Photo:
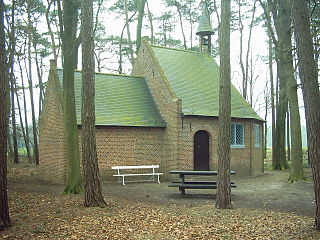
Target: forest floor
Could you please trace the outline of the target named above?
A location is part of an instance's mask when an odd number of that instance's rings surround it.
[[[130,183],[124,186],[115,182],[103,182],[103,192],[107,204],[107,208],[83,208],[83,195],[62,195],[63,186],[50,184],[39,180],[37,167],[31,166],[24,167],[14,166],[9,169],[8,190],[12,226],[7,230],[0,233],[0,239],[132,239],[173,239],[274,239],[320,239],[320,232],[314,230],[315,203],[312,182],[290,184],[286,183],[290,172],[267,171],[265,174],[253,177],[232,177],[238,187],[232,190],[233,209],[221,210],[215,208],[216,190],[187,190],[187,196],[182,196],[176,188],[167,188],[168,182],[156,183]],[[306,170],[310,178],[310,169]]]

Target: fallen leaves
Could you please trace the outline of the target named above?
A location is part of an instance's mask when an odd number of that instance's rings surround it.
[[[320,233],[313,230],[313,219],[293,214],[261,210],[236,209],[226,210],[216,210],[212,204],[191,207],[171,205],[159,205],[151,203],[131,201],[127,199],[120,199],[110,196],[107,200],[107,208],[86,208],[81,206],[82,195],[64,195],[10,192],[11,217],[13,224],[11,228],[0,235],[4,239],[110,239],[114,240],[121,239],[265,239],[320,239]]]
[[[222,210],[214,208],[214,200],[209,200],[201,204],[195,204],[191,198],[187,205],[182,203],[178,198],[172,203],[160,203],[148,201],[155,196],[150,194],[146,201],[136,199],[129,195],[116,196],[112,195],[106,196],[107,208],[86,208],[82,206],[83,200],[83,195],[62,195],[57,191],[52,191],[53,187],[48,185],[43,185],[35,190],[22,190],[20,186],[15,188],[14,182],[9,189],[9,201],[12,226],[9,230],[0,233],[0,239],[27,239],[108,239],[112,240],[125,239],[157,239],[161,240],[188,239],[192,240],[203,239],[239,239],[243,240],[250,239],[260,240],[283,239],[320,239],[320,233],[314,230],[314,221],[312,217],[304,216],[294,213],[256,209],[246,209],[239,206],[235,209]],[[28,177],[31,173],[22,173],[26,178],[26,184],[37,184],[36,182],[28,183]]]

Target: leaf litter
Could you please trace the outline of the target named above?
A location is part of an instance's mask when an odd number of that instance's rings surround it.
[[[104,208],[86,208],[82,206],[83,200],[83,195],[63,195],[55,192],[45,191],[28,192],[13,188],[9,189],[9,200],[12,225],[8,230],[0,233],[0,239],[27,239],[107,239],[113,240],[124,239],[140,239],[144,240],[151,239],[167,240],[184,239],[224,239],[259,240],[320,239],[320,232],[314,229],[314,218],[293,213],[270,210],[240,208],[223,210],[215,208],[213,200],[200,205],[170,204],[161,204],[145,201],[137,201],[133,199],[110,195],[104,195],[108,206]]]

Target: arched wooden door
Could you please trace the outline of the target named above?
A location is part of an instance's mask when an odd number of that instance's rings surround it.
[[[204,171],[209,170],[209,135],[207,131],[201,130],[197,132],[196,132],[194,136],[194,170],[200,170]]]

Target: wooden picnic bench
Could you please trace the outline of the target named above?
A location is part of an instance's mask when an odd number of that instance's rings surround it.
[[[118,182],[121,182],[119,181],[122,177],[122,184],[125,185],[125,177],[138,176],[151,176],[147,181],[155,181],[155,176],[157,176],[157,182],[160,183],[160,175],[164,174],[163,173],[159,173],[154,170],[160,167],[158,166],[160,165],[143,165],[139,166],[114,166],[110,169],[117,170],[117,174],[116,174],[112,176],[118,177]],[[123,171],[128,170],[142,170],[144,169],[152,169],[152,172],[143,173],[137,172],[131,173],[133,172],[127,173],[123,172]],[[140,181],[144,181],[146,180],[138,180]],[[122,169],[122,173],[121,171]]]
[[[182,195],[185,195],[185,189],[216,189],[217,187],[217,181],[195,180],[186,180],[186,176],[215,176],[219,173],[216,171],[180,171],[174,170],[176,171],[170,171],[170,174],[175,174],[179,175],[180,179],[177,181],[173,181],[172,184],[169,184],[168,187],[178,187]],[[230,182],[231,188],[235,188],[236,186],[234,182]],[[230,174],[234,175],[235,173],[234,171],[230,171]]]

